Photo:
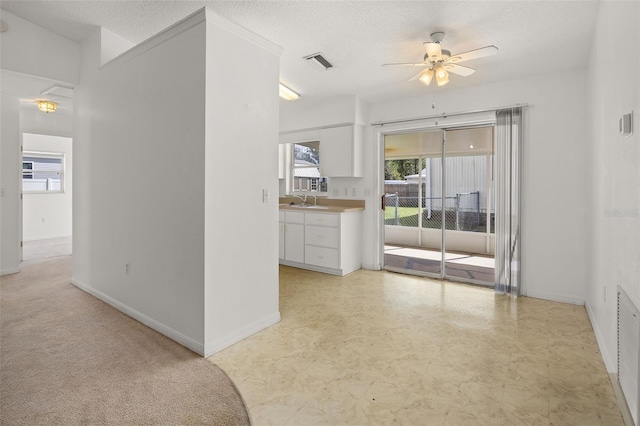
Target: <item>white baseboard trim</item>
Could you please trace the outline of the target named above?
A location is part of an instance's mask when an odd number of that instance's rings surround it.
[[[588,302],[585,305],[588,317],[591,323],[598,345],[601,354],[606,368],[607,372],[611,374],[617,374],[617,353],[615,358],[612,358],[605,344],[605,340],[596,320],[594,313]]]
[[[13,274],[19,273],[20,271],[19,267],[15,268],[11,268],[0,270],[0,276],[8,275]]]
[[[525,296],[529,297],[541,299],[563,303],[567,303],[572,304],[584,306],[585,304],[585,300],[571,296],[569,296],[553,293],[543,292],[528,289]]]
[[[71,282],[73,285],[113,307],[119,311],[171,339],[198,354],[204,357],[204,345],[141,313],[118,301],[73,277],[72,276]]]
[[[204,358],[207,358],[224,349],[240,341],[277,323],[282,319],[279,311],[245,326],[224,336],[221,338],[205,344]]]
[[[361,267],[362,267],[362,269],[378,271],[382,269],[380,265],[381,264],[375,264],[363,263]]]

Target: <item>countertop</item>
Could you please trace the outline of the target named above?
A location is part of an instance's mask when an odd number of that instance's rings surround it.
[[[306,212],[323,213],[337,213],[359,211],[363,211],[365,207],[356,206],[350,207],[346,206],[328,205],[316,205],[302,206],[299,204],[290,205],[292,204],[280,204],[279,207],[280,210],[285,210]]]
[[[365,200],[341,199],[333,199],[317,197],[317,205],[313,205],[314,200],[309,200],[311,205],[305,206],[301,206],[302,201],[296,197],[279,197],[279,206],[280,210],[285,210],[307,212],[314,212],[321,213],[325,212],[330,213],[336,213],[362,211],[365,209]]]

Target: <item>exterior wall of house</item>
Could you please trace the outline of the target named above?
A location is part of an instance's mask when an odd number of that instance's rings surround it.
[[[638,77],[640,73],[640,2],[602,2],[592,46],[588,78],[589,95],[588,136],[586,147],[589,153],[587,184],[590,192],[588,212],[589,257],[584,266],[587,271],[587,307],[608,371],[617,372],[617,285],[622,286],[636,306],[640,307],[640,197],[640,84]],[[619,133],[618,121],[622,115],[633,111],[633,135],[625,137]],[[613,65],[616,72],[610,73]]]

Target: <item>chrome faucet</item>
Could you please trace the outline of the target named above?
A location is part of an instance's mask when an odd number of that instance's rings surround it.
[[[304,197],[299,195],[295,195],[295,193],[293,196],[302,200],[304,202],[301,204],[306,205],[307,201],[307,196],[308,195],[304,194],[303,193]]]

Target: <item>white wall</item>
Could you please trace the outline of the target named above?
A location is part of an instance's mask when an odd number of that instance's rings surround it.
[[[72,109],[67,110],[59,108],[55,113],[44,113],[36,108],[32,102],[22,100],[20,106],[20,133],[26,133],[39,134],[64,137],[72,137],[73,131],[73,113]]]
[[[640,309],[640,78],[640,2],[601,2],[596,31],[594,35],[588,79],[589,95],[589,113],[588,120],[590,156],[588,160],[589,170],[590,203],[588,211],[589,247],[587,307],[608,371],[613,372],[617,370],[616,288],[621,285]],[[628,138],[618,134],[618,121],[621,115],[632,111],[634,116],[634,134]],[[615,72],[611,72],[611,65],[615,63]]]
[[[586,80],[585,70],[579,69],[555,75],[540,75],[459,90],[451,89],[437,93],[437,97],[428,96],[370,105],[370,118],[372,122],[432,115],[431,102],[436,101],[439,113],[476,110],[523,103],[531,105],[525,111],[523,158],[522,239],[522,283],[525,294],[535,297],[580,304],[584,303],[586,295],[586,268],[572,265],[585,265],[587,260],[586,241],[587,212],[589,191],[587,177],[585,144],[587,139],[585,102]],[[381,128],[372,129],[371,144],[376,141],[375,135]]]
[[[207,21],[207,39],[205,185],[205,354],[210,355],[243,338],[279,321],[278,250],[278,153],[279,129],[278,88],[280,48],[243,29],[229,26],[214,15],[209,13]],[[263,200],[263,191],[269,191],[269,200]]]
[[[19,125],[19,102],[18,98],[3,95],[0,100],[0,162],[1,166],[0,175],[0,275],[19,272],[20,252],[20,235],[19,230],[20,216],[19,203],[20,181],[20,157],[19,148],[20,144]]]
[[[425,96],[371,104],[368,109],[369,122],[430,116],[434,113],[430,105],[436,100],[439,112],[460,112],[523,103],[531,104],[525,113],[525,138],[523,154],[523,215],[522,219],[523,259],[523,289],[530,296],[580,304],[585,302],[587,271],[586,228],[589,191],[587,181],[586,154],[586,70],[578,69],[556,75],[541,75],[458,90],[439,91],[434,99],[433,89],[426,89]],[[377,213],[381,188],[376,188],[376,177],[380,171],[381,152],[377,134],[384,128],[368,126],[364,147],[364,178],[330,179],[330,188],[356,188],[356,198],[365,199],[366,207],[363,217],[363,266],[372,269],[379,267],[379,246],[375,229],[379,226]],[[302,107],[294,114],[295,102],[281,110],[281,121],[290,129],[294,120],[307,124],[311,118],[300,118],[301,114],[315,113],[315,121],[326,125],[333,117],[327,113],[323,116],[317,112],[333,110],[328,107],[314,110]]]
[[[22,210],[23,220],[23,241],[38,240],[51,238],[68,237],[72,235],[72,181],[73,169],[72,138],[27,133],[23,133],[23,151],[64,153],[64,193],[24,193],[23,198],[23,206]]]
[[[73,283],[101,298],[197,352],[202,353],[204,344],[204,271],[205,25],[202,19],[193,25],[181,26],[127,52],[101,68],[101,30],[83,43],[82,69],[80,82],[75,92],[74,142]]]
[[[83,44],[83,67],[76,97],[74,144],[75,172],[73,283],[195,351],[208,356],[279,320],[277,256],[277,178],[278,100],[279,48],[203,9],[161,33],[126,52],[100,68],[105,34],[99,31]],[[238,173],[242,164],[250,165],[251,173]],[[268,202],[263,202],[263,188],[272,195]],[[234,177],[234,187],[228,187],[229,177]],[[255,76],[256,65],[262,72]]]
[[[71,136],[72,121],[70,112],[59,111],[55,114],[43,114],[31,105],[24,104],[17,93],[7,94],[3,83],[2,103],[0,161],[1,166],[0,197],[0,274],[19,272],[20,257],[20,239],[21,219],[19,195],[20,191],[20,164],[19,159],[20,133],[25,132],[40,133],[61,136]],[[42,28],[3,10],[2,17],[10,29],[0,34],[0,64],[2,69],[52,80],[72,84],[78,81],[80,48],[79,44]],[[44,62],[48,63],[46,67],[40,66]]]
[[[2,19],[7,23],[8,29],[0,35],[0,50],[2,54],[1,67],[4,69],[45,78],[77,84],[79,76],[80,47],[78,43],[44,29],[21,18],[3,10]]]

